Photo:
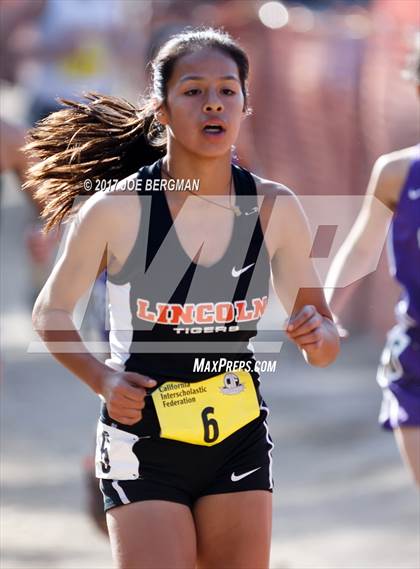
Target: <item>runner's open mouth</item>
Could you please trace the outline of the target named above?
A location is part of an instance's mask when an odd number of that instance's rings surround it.
[[[209,125],[204,126],[203,130],[204,132],[213,133],[220,133],[225,131],[224,127],[220,125],[213,125],[209,124]]]

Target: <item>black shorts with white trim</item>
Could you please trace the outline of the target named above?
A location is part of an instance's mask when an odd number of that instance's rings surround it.
[[[134,444],[133,449],[139,461],[139,477],[133,480],[120,480],[101,478],[100,487],[104,497],[104,511],[124,504],[148,500],[163,500],[184,504],[191,508],[199,497],[208,495],[255,490],[273,491],[272,467],[272,451],[274,446],[268,430],[267,422],[268,410],[265,402],[261,399],[260,407],[261,411],[258,417],[218,444],[211,446],[202,446],[161,438],[153,429],[147,414],[142,421],[142,432],[136,431],[139,440]],[[103,407],[101,422],[123,429],[127,427],[111,420]]]

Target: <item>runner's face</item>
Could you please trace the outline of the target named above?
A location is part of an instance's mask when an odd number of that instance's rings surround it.
[[[237,139],[241,121],[245,114],[243,110],[244,100],[237,66],[233,59],[216,49],[204,48],[197,52],[183,56],[176,62],[168,87],[167,104],[162,109],[161,123],[166,124],[171,145],[180,145],[190,152],[207,157],[215,157],[225,155]],[[220,128],[204,128],[212,122]]]

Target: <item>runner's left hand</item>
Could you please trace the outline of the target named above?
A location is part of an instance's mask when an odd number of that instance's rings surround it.
[[[286,327],[286,334],[292,341],[296,343],[299,348],[306,350],[319,349],[322,345],[324,338],[324,317],[317,312],[316,308],[312,305],[304,305],[297,313],[292,315],[289,320]]]

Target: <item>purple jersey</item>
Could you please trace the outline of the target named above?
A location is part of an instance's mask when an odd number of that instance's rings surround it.
[[[381,360],[378,370],[377,379],[383,390],[383,399],[379,420],[383,427],[391,429],[403,426],[420,426],[420,154],[411,164],[406,180],[401,191],[399,202],[394,216],[388,241],[391,273],[402,287],[402,294],[395,310],[397,323],[387,335],[387,341],[381,356]]]
[[[407,327],[416,327],[420,329],[420,145],[418,145],[419,155],[412,162],[405,182],[401,192],[399,201],[392,224],[388,244],[389,257],[391,274],[399,283],[403,290],[395,311],[398,322]]]

